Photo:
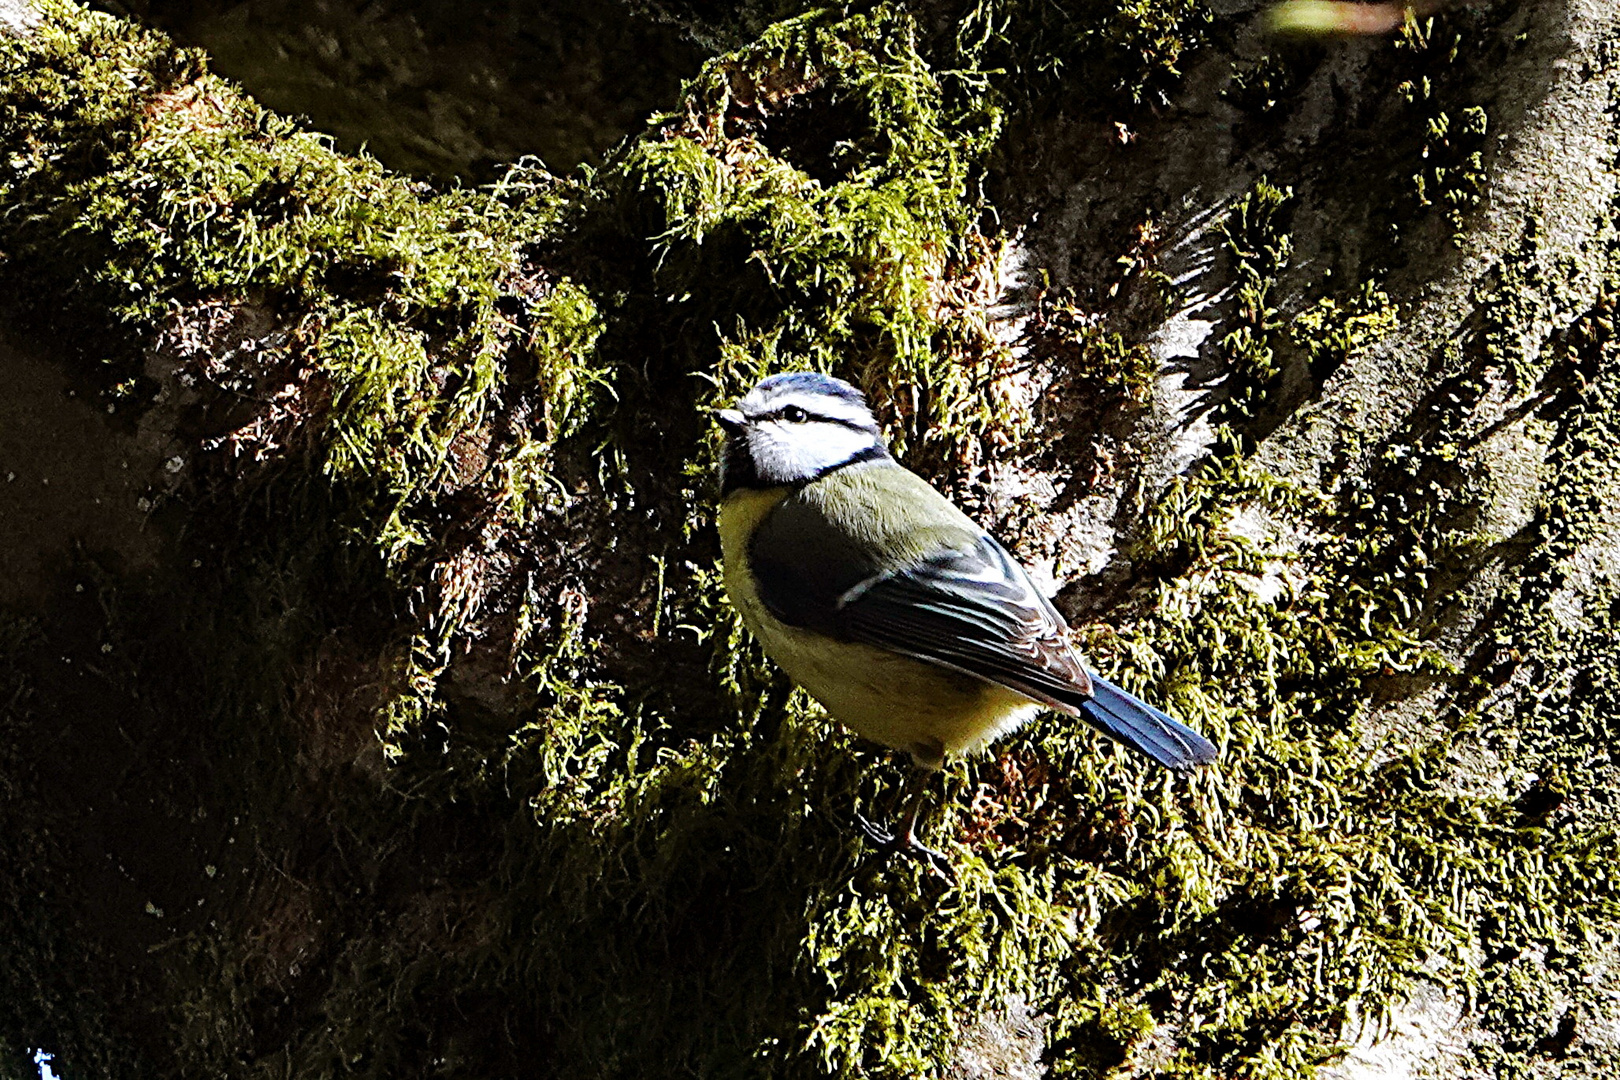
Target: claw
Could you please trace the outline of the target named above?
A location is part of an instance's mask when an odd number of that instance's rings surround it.
[[[955,884],[956,880],[953,868],[944,854],[937,850],[926,846],[912,837],[909,843],[896,848],[901,853],[922,863],[929,872],[948,884]]]
[[[897,839],[894,833],[869,819],[857,812],[854,816],[855,823],[864,836],[876,846],[882,849],[889,849],[897,846]]]
[[[954,884],[955,876],[948,859],[941,852],[923,845],[916,835],[916,826],[929,773],[922,773],[919,781],[913,781],[909,807],[905,817],[905,828],[899,835],[856,812],[854,819],[857,826],[864,836],[882,851],[891,854],[898,854],[920,861],[929,872],[947,882]]]
[[[900,836],[858,813],[855,816],[855,823],[864,836],[878,848],[888,854],[898,854],[918,861],[932,874],[949,883],[955,883],[954,872],[948,859],[944,854],[923,844],[910,829]]]

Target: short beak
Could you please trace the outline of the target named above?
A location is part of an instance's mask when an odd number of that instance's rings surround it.
[[[717,411],[715,415],[719,423],[728,435],[741,434],[746,424],[746,419],[740,411],[732,409],[723,409]]]

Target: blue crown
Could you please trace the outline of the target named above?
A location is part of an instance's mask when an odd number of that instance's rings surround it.
[[[801,392],[837,398],[865,407],[866,403],[862,392],[846,381],[814,371],[801,371],[775,375],[762,380],[755,389],[767,395],[784,392]]]

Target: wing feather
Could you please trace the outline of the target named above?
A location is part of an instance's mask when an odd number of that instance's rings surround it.
[[[1073,713],[1091,692],[1090,678],[1067,644],[1064,621],[1000,544],[982,533],[971,545],[935,553],[920,563],[861,581],[838,599],[834,625],[839,635],[994,682],[1051,706]]]

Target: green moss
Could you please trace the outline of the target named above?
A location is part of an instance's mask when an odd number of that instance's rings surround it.
[[[903,8],[914,12],[925,38],[924,45],[940,78],[950,86],[952,99],[968,112],[983,108],[986,102],[1018,111],[1043,108],[1055,102],[1124,120],[1142,105],[1162,106],[1177,87],[1185,60],[1203,45],[1213,15],[1202,0],[1092,0],[1060,5],[1030,0],[959,0],[948,4]],[[719,50],[741,49],[778,26],[818,10],[802,0],[742,0],[730,3],[707,3],[696,0],[659,0],[658,9]]]
[[[1389,297],[1369,281],[1355,294],[1342,303],[1331,296],[1321,298],[1314,305],[1303,310],[1290,321],[1288,331],[1292,345],[1303,353],[1312,381],[1319,386],[1351,356],[1377,342],[1398,326],[1398,312]]]
[[[1020,0],[975,0],[958,17],[957,49],[997,76],[995,89],[1005,93],[1018,109],[1043,108],[1059,102],[1121,122],[1132,116],[1139,105],[1165,105],[1178,85],[1185,60],[1201,46],[1212,18],[1209,7],[1200,0],[1135,0],[1054,5]]]
[[[1462,33],[1437,26],[1435,18],[1408,18],[1402,28],[1398,45],[1419,55],[1417,63],[1435,71],[1402,82],[1396,90],[1422,122],[1421,169],[1411,177],[1411,196],[1419,208],[1439,207],[1455,233],[1461,233],[1467,212],[1479,204],[1489,180],[1482,159],[1488,127],[1487,111],[1479,105],[1467,105],[1450,111],[1436,100],[1435,82],[1443,76],[1443,69],[1456,63],[1462,44]]]
[[[1282,371],[1270,338],[1281,326],[1271,291],[1288,265],[1293,245],[1286,223],[1293,192],[1291,188],[1279,188],[1263,178],[1233,205],[1221,230],[1237,279],[1235,326],[1223,339],[1220,346],[1231,373],[1225,412],[1235,418],[1254,419],[1275,390]]]
[[[1292,187],[1278,187],[1264,177],[1234,202],[1219,230],[1236,279],[1229,322],[1234,327],[1223,336],[1219,348],[1227,371],[1216,416],[1236,432],[1251,440],[1270,431],[1283,411],[1299,406],[1300,385],[1313,395],[1350,355],[1375,343],[1399,325],[1395,306],[1373,280],[1366,281],[1342,295],[1331,294],[1336,282],[1325,278],[1319,288],[1330,293],[1307,306],[1295,300],[1295,311],[1280,310],[1276,291],[1290,269],[1293,245],[1290,223],[1294,195]],[[1285,395],[1290,365],[1294,368],[1295,390]]]
[[[1173,686],[1180,660],[1200,685],[1244,686],[1227,746],[1245,776],[1243,800],[1266,811],[1237,822],[1223,812],[1227,844],[1266,887],[1228,915],[1259,926],[1288,959],[1274,969],[1266,950],[1199,960],[1221,976],[1202,983],[1196,998],[1242,1020],[1233,1027],[1273,1031],[1265,1045],[1228,1044],[1246,1075],[1294,1075],[1332,1048],[1319,1038],[1337,1016],[1376,1016],[1420,970],[1431,971],[1469,998],[1485,985],[1504,996],[1482,1014],[1488,1029],[1508,1036],[1506,1047],[1483,1043],[1479,1050],[1502,1076],[1546,1070],[1562,1012],[1598,959],[1582,943],[1613,934],[1616,897],[1597,855],[1610,842],[1607,781],[1586,772],[1597,805],[1563,819],[1569,831],[1554,839],[1506,795],[1457,791],[1450,746],[1480,739],[1533,775],[1564,774],[1512,741],[1536,727],[1490,707],[1481,677],[1435,660],[1424,640],[1444,625],[1453,588],[1512,549],[1474,532],[1486,488],[1479,459],[1460,448],[1489,367],[1508,362],[1494,355],[1437,388],[1410,428],[1383,437],[1382,466],[1323,505],[1230,463],[1179,489],[1150,520],[1143,559],[1167,542],[1176,547],[1161,563],[1228,568],[1238,576],[1258,570],[1245,546],[1226,547],[1195,523],[1219,521],[1221,507],[1264,505],[1270,518],[1316,533],[1318,555],[1293,573],[1276,610],[1203,574],[1180,579],[1197,592],[1161,591],[1156,622],[1185,628],[1153,649]],[[1572,514],[1555,491],[1538,521],[1548,545],[1496,602],[1513,615],[1497,638],[1518,664],[1522,648],[1544,634],[1543,656],[1570,656],[1569,627],[1519,590],[1548,599],[1571,582],[1557,566],[1583,538],[1608,514],[1589,501]],[[1595,313],[1579,323],[1585,365],[1580,396],[1560,401],[1554,469],[1581,459],[1568,483],[1588,491],[1607,466],[1590,459],[1589,425],[1607,424],[1603,385],[1615,377],[1613,354]],[[1364,755],[1377,733],[1361,729],[1368,695],[1402,672],[1451,689],[1434,729],[1382,763]],[[1580,691],[1556,682],[1518,700],[1565,717]],[[1599,726],[1547,739],[1563,756],[1611,737]],[[1609,641],[1607,585],[1585,602],[1590,630]],[[1585,960],[1545,965],[1501,962],[1543,950]],[[1579,917],[1548,905],[1552,896],[1582,896]],[[1207,700],[1183,704],[1187,715],[1205,713]],[[1546,367],[1555,386],[1562,381],[1555,356]],[[1302,967],[1316,976],[1301,986]]]

